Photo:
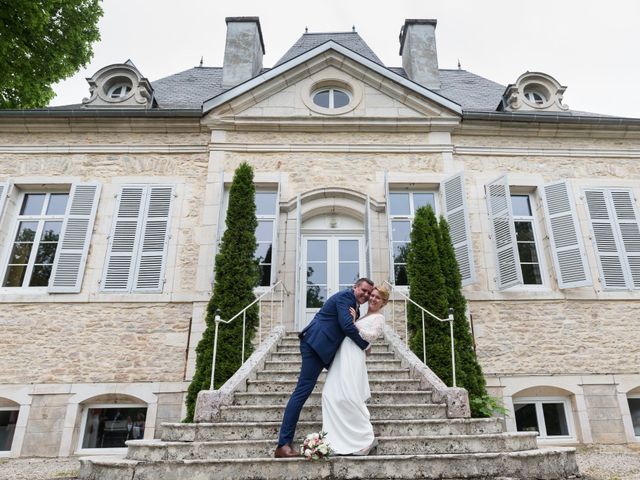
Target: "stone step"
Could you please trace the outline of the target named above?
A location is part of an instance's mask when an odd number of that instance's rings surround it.
[[[270,361],[277,361],[275,362],[284,361],[300,361],[300,351],[293,353],[294,352],[287,353],[275,352],[271,354]],[[367,357],[367,361],[378,360],[391,360],[395,359],[395,353],[391,351],[374,351]]]
[[[284,336],[280,341],[279,346],[292,346],[299,347],[300,341],[298,337],[288,337]],[[379,347],[387,347],[390,345],[387,341],[380,339],[373,341],[374,348]]]
[[[285,380],[281,381],[263,380],[247,380],[247,392],[293,392],[293,391],[298,380]],[[369,378],[369,383],[371,390],[395,391],[420,390],[420,381],[413,379],[396,379],[392,380],[384,379],[373,379]],[[314,391],[321,391],[324,384],[324,380],[320,379],[316,385]]]
[[[446,404],[401,404],[399,405],[369,405],[368,407],[372,420],[381,420],[423,418],[446,418]],[[284,406],[280,405],[232,406],[222,406],[220,413],[220,421],[225,422],[274,422],[281,421],[283,417]],[[303,408],[300,415],[300,420],[307,421],[322,421],[322,410],[320,405],[310,405]]]
[[[264,369],[267,370],[295,370],[299,372],[301,365],[301,360],[293,361],[266,361]],[[368,369],[398,369],[402,367],[401,360],[367,360],[366,364]]]
[[[371,391],[371,397],[367,403],[370,405],[376,404],[387,405],[392,405],[402,403],[431,403],[431,391],[404,391],[400,392],[386,391]],[[233,405],[280,405],[284,406],[289,400],[291,392],[267,392],[263,393],[259,392],[250,393],[246,392],[237,392],[234,396]],[[321,392],[314,392],[310,396],[305,405],[317,405],[321,404]]]
[[[381,380],[386,379],[390,380],[401,379],[410,379],[410,370],[405,368],[395,369],[376,369],[368,368],[368,374],[369,380]],[[300,370],[262,370],[256,372],[256,379],[259,380],[280,381],[287,380],[297,380]],[[319,379],[325,379],[328,372],[324,371],[320,375]]]
[[[163,423],[161,429],[161,439],[165,441],[183,441],[187,442],[200,441],[229,440],[260,440],[277,438],[281,423],[280,419],[274,422],[226,422],[193,424],[177,423]],[[372,420],[372,424],[377,435],[389,437],[431,435],[471,435],[494,434],[502,432],[502,424],[498,418],[487,418],[485,419],[423,419],[401,420]],[[322,425],[320,421],[299,421],[297,428],[299,441],[308,433],[321,431]]]
[[[283,478],[316,479],[320,478],[343,479],[367,478],[372,479],[430,479],[455,478],[459,479],[516,478],[534,478],[543,480],[573,477],[579,474],[575,458],[575,449],[557,447],[544,449],[513,452],[424,455],[373,455],[365,457],[337,456],[326,461],[308,461],[302,458],[281,459],[269,458],[204,460],[184,460],[153,462],[144,462],[116,457],[90,457],[81,459],[80,477],[84,480],[140,480],[147,479],[180,480],[190,479],[205,480],[233,478],[270,479],[279,480]]]
[[[519,432],[482,435],[471,435],[393,437],[378,437],[379,443],[375,455],[412,455],[462,453],[486,453],[531,450],[537,447],[536,432]],[[228,458],[263,458],[272,456],[277,442],[277,438],[265,440],[246,440],[195,442],[164,442],[157,440],[135,440],[127,442],[128,449],[127,458],[135,460],[146,461],[202,460]]]

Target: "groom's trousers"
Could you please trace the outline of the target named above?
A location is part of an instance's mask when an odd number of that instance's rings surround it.
[[[300,373],[296,387],[289,400],[285,409],[279,435],[278,446],[282,446],[286,444],[291,444],[294,438],[297,423],[299,419],[300,413],[306,401],[310,395],[324,366],[324,364],[315,351],[303,340],[301,339],[300,348],[302,359],[302,364]]]

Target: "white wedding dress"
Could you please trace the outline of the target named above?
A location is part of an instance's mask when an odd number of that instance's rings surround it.
[[[326,438],[335,454],[348,455],[369,447],[374,439],[373,427],[370,422],[370,415],[365,403],[370,398],[370,390],[366,365],[366,354],[350,338],[345,337],[330,366],[322,392],[322,416],[323,422],[322,431],[327,433]],[[359,331],[362,338],[371,343],[382,334],[384,322],[384,316],[378,312],[361,318],[355,324]]]

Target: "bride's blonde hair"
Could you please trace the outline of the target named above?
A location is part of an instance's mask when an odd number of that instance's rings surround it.
[[[385,305],[387,303],[390,297],[390,292],[386,287],[382,286],[375,286],[374,289],[378,291]]]

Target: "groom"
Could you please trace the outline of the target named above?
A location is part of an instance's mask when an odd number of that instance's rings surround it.
[[[301,340],[300,347],[302,358],[302,365],[297,385],[289,400],[285,409],[279,435],[278,445],[273,456],[277,458],[295,457],[299,455],[297,450],[292,449],[292,444],[296,427],[302,407],[311,393],[323,368],[328,368],[345,336],[351,338],[363,351],[370,347],[369,343],[361,338],[349,312],[350,306],[358,310],[358,305],[365,303],[369,298],[374,285],[369,278],[359,278],[352,288],[341,291],[330,297],[308,325],[299,335]]]

